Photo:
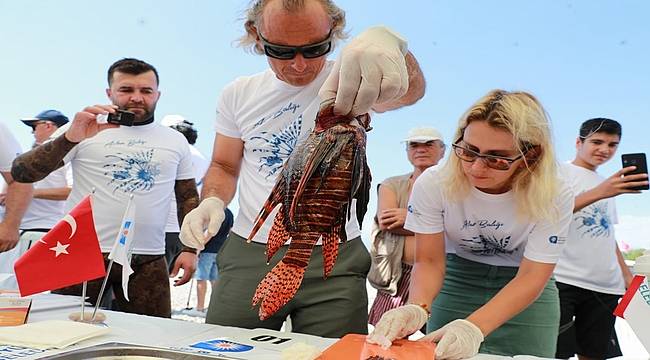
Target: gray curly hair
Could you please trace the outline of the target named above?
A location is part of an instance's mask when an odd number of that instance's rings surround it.
[[[265,50],[256,43],[257,35],[256,27],[261,27],[263,9],[270,0],[254,0],[246,11],[243,20],[245,20],[244,24],[245,34],[236,41],[238,45],[255,54],[263,55]],[[332,38],[332,49],[340,41],[347,38],[348,34],[344,31],[345,25],[345,12],[340,8],[331,0],[316,0],[323,5],[323,6],[330,17],[332,26],[331,30]],[[284,10],[291,12],[303,9],[307,0],[281,0]]]

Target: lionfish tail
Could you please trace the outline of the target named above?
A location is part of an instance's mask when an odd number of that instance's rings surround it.
[[[252,304],[254,307],[260,302],[259,315],[260,320],[266,320],[274,314],[291,300],[299,288],[304,276],[305,268],[300,267],[280,261],[264,278],[259,284],[253,297]]]

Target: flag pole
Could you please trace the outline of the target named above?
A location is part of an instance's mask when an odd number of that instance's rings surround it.
[[[109,263],[107,267],[106,274],[100,289],[95,307],[92,315],[91,322],[95,321],[97,311],[102,300],[104,294],[108,279],[110,276],[112,267],[115,261],[113,254],[115,250],[115,247],[120,238],[118,234],[114,247],[108,255]],[[125,217],[132,204],[134,195],[131,193],[127,204],[127,208],[125,211]],[[124,267],[128,267],[130,269],[129,259],[124,259],[125,263],[118,262],[118,264],[122,264],[123,267],[122,272],[124,272]],[[126,295],[127,290],[124,288],[124,294],[128,302],[128,298]]]
[[[87,281],[84,281],[82,287],[81,306],[81,319],[84,320],[85,318],[85,301],[87,289]]]
[[[100,289],[92,315],[91,319],[89,320],[92,322],[94,321],[97,313],[97,311],[102,300],[103,296],[107,283],[114,260],[110,259],[106,272],[106,276],[105,276]]]

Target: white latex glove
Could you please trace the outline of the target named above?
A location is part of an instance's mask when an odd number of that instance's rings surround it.
[[[401,98],[407,92],[409,81],[405,57],[408,51],[406,40],[383,25],[370,28],[359,35],[344,47],[331,72],[318,93],[322,101],[336,97],[334,108],[336,114],[357,116],[368,112],[375,103],[381,103]]]
[[[366,342],[379,345],[386,349],[391,346],[393,340],[400,339],[417,331],[425,324],[428,318],[428,314],[421,306],[413,304],[408,304],[403,306],[392,309],[384,313],[371,334],[366,337]]]
[[[484,339],[482,332],[478,327],[469,321],[462,319],[457,319],[445,325],[441,328],[420,339],[420,341],[428,341],[437,343],[435,355],[436,359],[447,359],[451,360],[468,358],[474,356],[478,353],[479,348]]]
[[[189,212],[183,220],[179,236],[182,243],[186,246],[200,250],[204,250],[204,245],[216,234],[225,218],[224,210],[225,206],[223,201],[216,197],[210,197],[205,199],[194,209]]]

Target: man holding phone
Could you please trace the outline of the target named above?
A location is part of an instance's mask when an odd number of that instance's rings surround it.
[[[125,209],[131,198],[136,209],[133,221],[133,239],[131,265],[134,271],[129,278],[129,301],[124,295],[122,289],[122,266],[114,264],[108,278],[108,288],[114,290],[116,310],[158,317],[171,317],[171,307],[168,266],[164,256],[165,250],[164,229],[173,193],[177,201],[179,221],[199,203],[189,146],[185,137],[179,132],[154,122],[154,112],[160,95],[158,73],[152,65],[138,59],[126,58],[115,62],[108,70],[108,87],[105,91],[112,104],[89,106],[76,114],[70,126],[62,135],[16,158],[11,173],[18,182],[35,182],[65,164],[71,163],[75,179],[66,206],[69,210],[87,195],[93,192],[93,215],[101,249],[106,259],[117,238]],[[176,276],[182,267],[183,275],[174,284],[179,285],[190,281],[197,263],[196,249],[185,247],[177,257],[170,276]],[[103,278],[88,282],[88,295],[92,304],[97,301]],[[57,290],[61,294],[80,295],[83,287],[79,284]]]
[[[576,141],[576,155],[573,161],[564,165],[562,169],[563,175],[573,188],[575,195],[574,215],[571,225],[568,239],[562,256],[556,266],[554,273],[560,297],[561,315],[556,357],[566,359],[578,354],[579,359],[607,358],[621,355],[614,329],[615,318],[613,311],[633,276],[625,263],[616,241],[613,226],[617,221],[614,197],[626,193],[641,193],[633,188],[648,185],[647,174],[631,174],[637,170],[634,166],[625,167],[606,179],[596,172],[598,167],[611,159],[616,153],[621,137],[621,125],[612,119],[595,118],[586,121],[581,125],[579,135]]]

